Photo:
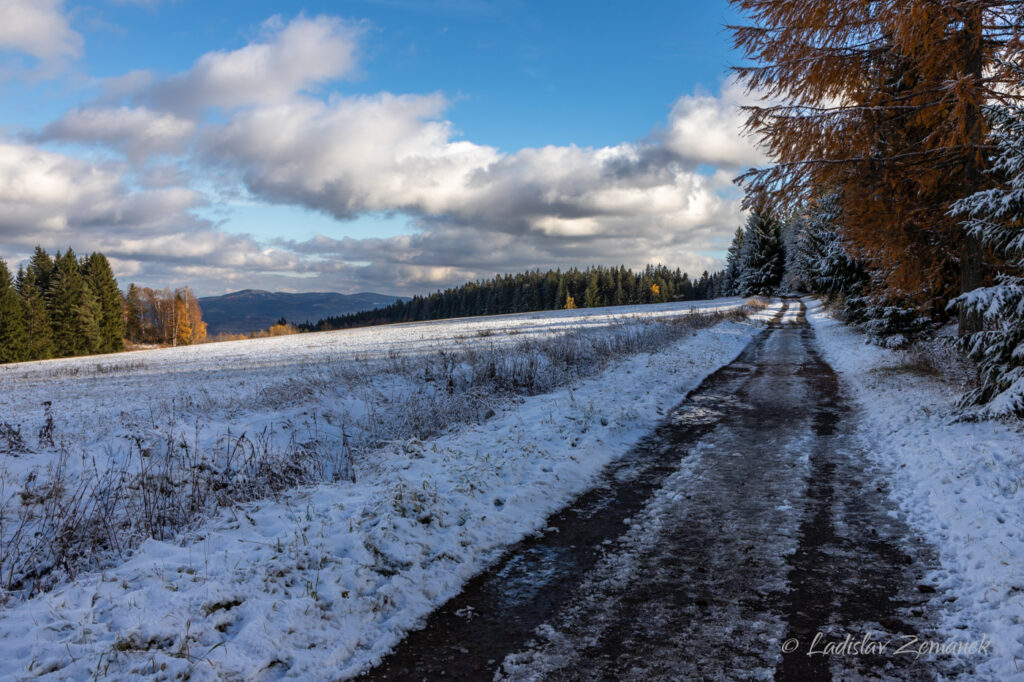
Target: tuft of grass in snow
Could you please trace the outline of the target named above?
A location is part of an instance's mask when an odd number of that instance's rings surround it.
[[[939,380],[954,389],[961,392],[968,390],[977,384],[978,375],[976,366],[958,350],[953,341],[954,337],[941,335],[932,338],[915,340],[908,348],[896,352],[898,364],[884,365],[872,368],[871,372],[882,376],[903,374]]]
[[[770,307],[774,304],[771,298],[763,296],[753,296],[747,299],[746,298],[744,305],[749,309],[760,311]]]

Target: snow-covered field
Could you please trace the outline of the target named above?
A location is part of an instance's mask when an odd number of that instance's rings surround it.
[[[257,372],[260,368],[271,369],[274,376],[287,366],[301,366],[339,360],[353,361],[425,353],[457,344],[481,345],[508,344],[527,338],[539,338],[574,330],[596,330],[619,324],[631,318],[654,320],[669,318],[693,311],[713,312],[735,309],[744,303],[742,298],[725,298],[709,301],[693,301],[646,305],[549,311],[530,313],[453,319],[368,327],[328,332],[228,342],[205,345],[127,352],[114,355],[49,360],[0,366],[0,376],[8,387],[41,380],[103,376],[109,386],[111,377],[126,376],[160,382],[152,387],[158,390],[175,390],[170,377],[183,373]],[[6,391],[0,398],[0,415],[20,404],[19,395]],[[207,381],[224,378],[214,373]],[[81,394],[78,381],[70,383]]]
[[[69,457],[68,467],[106,466],[125,442],[143,432],[150,442],[171,437],[202,450],[229,447],[228,428],[236,439],[244,432],[250,442],[258,432],[271,445],[284,449],[299,432],[305,440],[322,440],[321,430],[345,431],[349,439],[373,421],[398,423],[409,416],[394,408],[411,393],[421,392],[433,402],[438,398],[432,384],[452,378],[460,390],[475,382],[469,366],[492,357],[503,357],[509,381],[525,380],[530,373],[551,374],[548,368],[507,366],[524,359],[552,338],[599,339],[633,334],[636,324],[677,319],[683,314],[736,310],[742,303],[741,298],[644,306],[567,310],[394,325],[175,348],[33,362],[0,366],[0,423],[14,426],[16,433],[0,428],[0,452],[19,456],[7,459],[8,472],[23,477],[40,464],[44,440],[65,438],[66,445],[78,454],[88,453],[88,461]],[[365,436],[385,440],[402,435],[400,428],[378,433],[378,426]],[[394,412],[388,420],[374,420],[376,410]],[[553,377],[552,386],[565,377]]]
[[[815,328],[826,358],[861,407],[861,438],[879,477],[891,483],[891,495],[907,522],[938,547],[941,567],[928,581],[941,587],[943,623],[950,640],[980,640],[984,634],[993,644],[990,657],[978,657],[975,678],[995,680],[1024,679],[1024,428],[1019,424],[955,422],[954,410],[958,389],[933,377],[919,375],[900,353],[865,344],[865,337],[830,318],[817,303],[808,299],[808,319]]]
[[[126,562],[79,574],[25,600],[12,593],[0,615],[0,670],[10,676],[88,677],[96,672],[122,676],[332,679],[354,673],[370,664],[510,543],[537,529],[547,516],[581,492],[610,459],[621,454],[706,375],[735,356],[758,329],[751,323],[724,322],[698,332],[676,322],[679,316],[700,308],[736,309],[741,301],[573,311],[427,323],[1,367],[0,421],[17,429],[0,435],[3,462],[4,548],[10,547],[12,513],[59,496],[30,479],[73,485],[85,478],[123,486],[128,471],[148,485],[178,481],[173,475],[215,467],[236,486],[288,474],[288,467],[323,462],[316,485],[254,487],[251,502],[231,504],[184,536],[154,533]],[[138,498],[138,514],[159,524],[168,513],[188,518],[203,501],[170,495],[174,508],[151,510],[149,497]],[[149,462],[184,461],[178,470]],[[202,490],[218,495],[215,478]]]

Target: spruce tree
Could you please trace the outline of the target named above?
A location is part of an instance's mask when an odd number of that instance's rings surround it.
[[[806,291],[806,285],[802,276],[803,272],[799,265],[798,244],[799,236],[804,228],[802,215],[793,215],[781,226],[781,239],[785,256],[784,265],[784,273],[780,291],[792,293]]]
[[[42,247],[37,245],[31,258],[28,266],[27,271],[33,275],[34,283],[44,300],[48,300],[50,292],[55,265],[54,261],[46,251]]]
[[[91,302],[87,300],[86,285],[82,277],[79,263],[73,251],[69,248],[63,255],[58,252],[54,260],[54,267],[49,299],[50,303],[50,314],[56,355],[61,356],[83,355],[93,351],[93,346],[98,336],[98,322],[94,319],[89,321],[88,314],[97,312],[98,304],[93,296]]]
[[[1005,180],[1000,187],[977,193],[953,206],[954,217],[964,220],[966,229],[1002,260],[994,281],[954,300],[961,311],[978,317],[982,323],[981,330],[963,337],[960,345],[979,366],[980,386],[966,394],[961,402],[964,407],[978,405],[977,415],[989,417],[1024,416],[1024,105],[1008,105],[993,112],[995,127],[992,137],[997,149],[993,172]],[[1015,68],[1020,87],[1024,87],[1024,66]]]
[[[600,296],[600,292],[598,272],[595,270],[590,273],[584,295],[584,301],[583,306],[589,308],[602,306],[602,302]]]
[[[655,302],[667,302],[671,300],[673,292],[667,281],[661,277],[657,277],[653,286],[657,287],[657,294],[655,297]]]
[[[613,305],[618,306],[623,305],[627,302],[621,280],[617,276],[616,281],[616,285],[613,296]]]
[[[695,294],[693,285],[687,274],[683,273],[680,285],[680,293],[684,301],[685,300],[695,300]]]
[[[737,228],[732,241],[727,252],[725,272],[726,291],[726,295],[739,295],[739,286],[741,259],[741,254],[743,245],[744,230],[742,226]]]
[[[25,329],[28,337],[29,358],[34,360],[52,358],[54,353],[50,318],[42,292],[36,283],[36,270],[31,266],[26,270],[19,270],[17,285],[19,298],[23,309]]]
[[[5,261],[0,260],[0,363],[17,362],[30,359],[27,334],[24,325],[23,311],[12,278]]]
[[[555,309],[565,309],[568,296],[567,286],[565,277],[559,277],[558,285],[555,302]]]
[[[125,336],[131,343],[138,343],[142,341],[142,314],[143,308],[140,289],[133,283],[131,282],[124,300],[124,314]]]
[[[83,279],[84,286],[81,300],[75,311],[79,332],[81,336],[81,345],[76,354],[93,354],[104,353],[101,323],[102,315],[102,310],[99,298],[93,291],[90,285]]]
[[[781,282],[784,271],[785,259],[781,237],[781,225],[764,210],[756,210],[750,215],[744,235],[741,257],[738,293],[743,296],[760,295],[770,295],[776,292]]]
[[[851,300],[860,297],[868,280],[868,274],[863,265],[851,256],[843,243],[840,233],[840,203],[836,193],[830,193],[813,201],[806,212],[796,222],[797,232],[794,238],[792,258],[787,251],[787,262],[808,292],[828,297],[831,301],[842,299],[849,304]]]
[[[86,282],[98,305],[98,339],[96,352],[103,353],[117,352],[123,350],[123,341],[125,334],[125,324],[122,297],[108,260],[102,253],[92,253],[86,262],[84,270]]]

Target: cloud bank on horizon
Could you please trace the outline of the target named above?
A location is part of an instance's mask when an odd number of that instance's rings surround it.
[[[100,93],[37,127],[0,137],[0,257],[17,264],[38,244],[53,249],[99,250],[111,257],[118,278],[156,286],[188,284],[205,294],[246,287],[303,290],[421,292],[471,279],[530,268],[661,262],[695,273],[718,265],[712,255],[742,220],[732,177],[763,158],[740,132],[741,91],[728,81],[718,92],[681,95],[664,122],[654,122],[649,137],[603,147],[547,146],[506,151],[462,138],[448,115],[454,104],[444,93],[344,93],[344,82],[361,74],[361,54],[373,39],[365,24],[327,15],[270,17],[243,48],[200,53],[188,69],[167,75],[138,69],[102,81]],[[0,48],[6,55],[28,55],[32,64],[9,78],[52,78],[83,53],[84,38],[74,31],[61,0],[0,0]],[[336,219],[337,231],[296,239],[285,224],[274,238],[227,230],[213,217],[224,202],[298,207]],[[407,216],[413,228],[407,235],[346,236],[346,225],[366,214]]]

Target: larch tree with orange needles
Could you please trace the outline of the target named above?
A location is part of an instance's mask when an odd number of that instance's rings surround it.
[[[762,105],[747,107],[747,129],[761,140],[773,164],[742,175],[750,206],[765,202],[779,210],[795,208],[813,198],[839,190],[844,246],[871,269],[874,298],[916,307],[934,318],[941,318],[951,297],[980,286],[985,278],[982,247],[948,211],[952,203],[986,186],[990,153],[985,105],[1019,98],[1003,60],[1020,50],[1024,0],[732,0],[750,20],[750,25],[732,27],[736,45],[751,63],[734,69],[749,90],[765,96]],[[961,318],[962,330],[973,323]]]
[[[172,345],[176,346],[181,345],[190,345],[192,342],[192,328],[184,298],[180,293],[175,296],[174,303],[174,324]]]

